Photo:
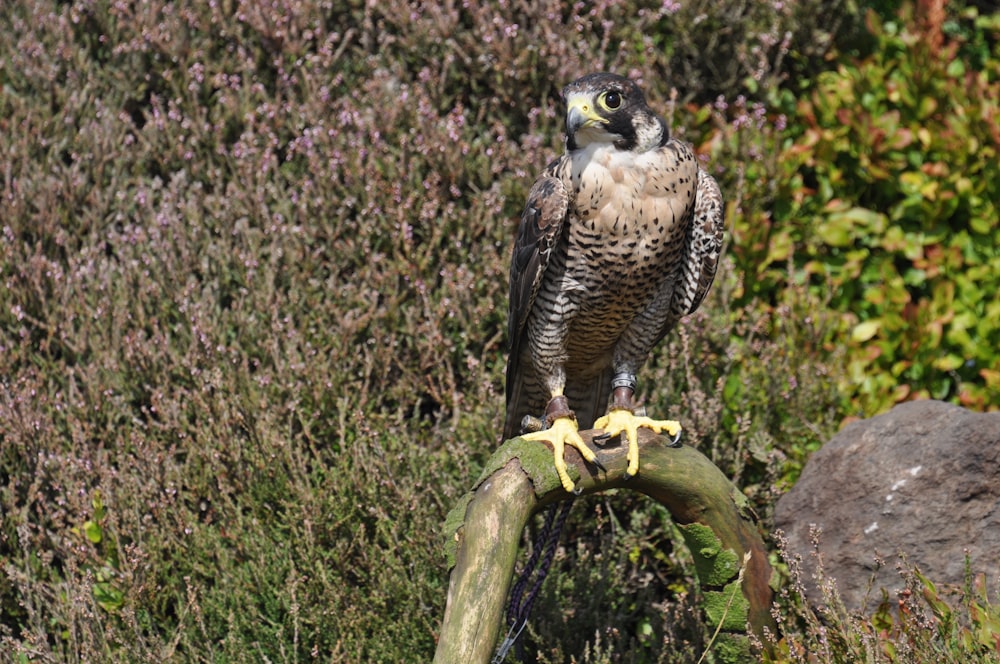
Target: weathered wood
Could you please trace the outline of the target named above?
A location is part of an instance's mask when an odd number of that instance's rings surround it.
[[[570,475],[585,494],[622,486],[644,493],[665,506],[683,534],[693,555],[705,601],[705,613],[712,630],[722,623],[720,645],[744,656],[750,647],[743,629],[746,624],[760,637],[766,627],[774,634],[774,624],[770,614],[772,596],[769,559],[747,500],[710,460],[691,447],[672,448],[665,437],[640,429],[640,475],[626,481],[623,477],[627,465],[626,448],[616,438],[603,448],[591,442],[596,431],[580,432],[608,472],[586,464],[573,448],[566,451]],[[466,495],[451,513],[446,524],[449,556],[453,566],[446,607],[434,662],[441,664],[469,664],[489,661],[497,644],[522,532],[530,517],[544,506],[567,498],[553,467],[551,450],[547,446],[517,438],[508,441],[494,454],[472,492]]]

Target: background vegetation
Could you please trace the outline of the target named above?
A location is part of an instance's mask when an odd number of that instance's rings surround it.
[[[725,263],[710,299],[659,348],[641,380],[652,409],[685,422],[686,441],[710,455],[750,496],[768,528],[772,501],[792,484],[805,460],[847,417],[873,414],[902,399],[934,395],[981,409],[1000,406],[1000,233],[996,224],[1000,15],[955,1],[939,15],[880,2],[871,11],[848,0],[784,2],[560,2],[418,3],[404,2],[137,2],[21,0],[0,7],[0,521],[0,660],[23,662],[428,661],[448,588],[438,526],[496,445],[503,409],[507,259],[521,205],[535,172],[561,150],[560,87],[583,72],[606,69],[633,75],[724,186],[732,231]],[[697,661],[707,639],[690,597],[692,569],[660,509],[624,492],[592,499],[576,509],[526,643],[541,662]],[[950,605],[905,568],[920,608],[870,619],[830,610],[821,622],[802,606],[792,560],[780,612],[787,658],[814,661],[910,661],[919,656],[971,661],[996,655],[989,588],[972,588]]]

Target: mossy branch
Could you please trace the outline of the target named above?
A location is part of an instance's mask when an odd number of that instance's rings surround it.
[[[772,569],[752,511],[744,496],[707,457],[690,447],[671,448],[666,438],[640,429],[640,475],[625,481],[626,447],[614,439],[604,448],[591,442],[596,431],[581,432],[585,442],[595,450],[607,473],[585,463],[574,449],[567,449],[566,459],[571,476],[585,494],[621,487],[642,492],[665,506],[680,529],[693,556],[702,591],[706,619],[713,630],[720,628],[714,644],[719,661],[747,661],[751,647],[744,628],[748,627],[761,638],[766,626],[773,635],[775,628],[770,612],[773,593],[769,584]],[[554,469],[549,447],[517,438],[506,442],[492,457],[473,490],[458,502],[445,524],[449,561],[453,566],[445,613],[434,661],[439,664],[489,662],[497,643],[522,531],[532,515],[544,506],[567,498]]]

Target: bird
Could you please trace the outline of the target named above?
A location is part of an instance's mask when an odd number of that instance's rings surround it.
[[[650,108],[640,87],[627,77],[600,71],[574,80],[562,90],[565,107],[565,152],[546,167],[531,186],[513,245],[509,281],[509,356],[506,370],[504,440],[518,437],[552,444],[556,471],[566,492],[578,493],[564,460],[565,446],[574,446],[587,461],[601,466],[580,435],[581,428],[601,429],[605,439],[624,433],[628,444],[626,478],[639,473],[638,428],[647,428],[679,439],[682,425],[676,420],[655,420],[636,408],[637,374],[652,350],[681,318],[695,311],[704,299],[716,275],[724,238],[724,201],[717,181],[702,168],[690,146],[672,137],[666,121]]]

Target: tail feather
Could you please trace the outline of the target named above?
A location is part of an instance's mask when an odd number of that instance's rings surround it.
[[[523,376],[523,372],[516,372],[513,377],[508,374],[507,393],[507,407],[503,433],[503,441],[522,435],[521,423],[525,415],[531,415],[540,416],[542,412],[527,402]]]
[[[541,394],[535,394],[525,383],[523,371],[517,371],[509,380],[507,387],[508,400],[503,433],[503,441],[522,435],[522,421],[527,415],[542,418],[549,398]],[[575,415],[580,429],[584,430],[592,428],[595,420],[606,413],[611,387],[612,371],[609,367],[588,384],[578,388],[571,385],[567,387],[566,396]]]
[[[611,384],[613,371],[610,367],[602,371],[597,378],[579,390],[575,390],[570,387],[567,388],[567,398],[569,399],[570,407],[575,412],[579,429],[584,430],[593,428],[594,421],[605,414],[610,396]]]

